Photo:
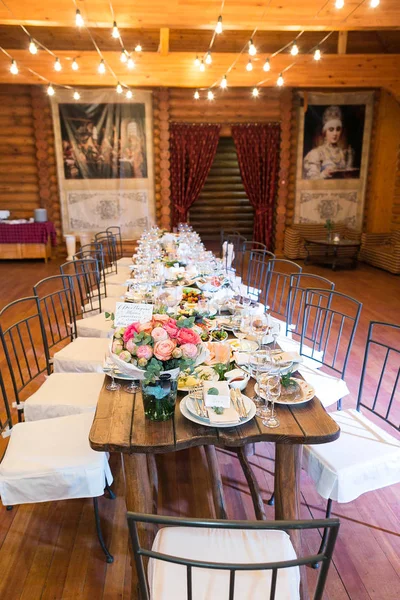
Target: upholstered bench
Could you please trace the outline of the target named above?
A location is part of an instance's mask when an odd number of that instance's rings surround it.
[[[400,274],[400,230],[389,233],[363,233],[361,237],[361,243],[360,260],[372,265],[395,274]]]
[[[292,260],[302,258],[304,259],[307,255],[305,247],[305,239],[314,240],[323,239],[327,237],[327,231],[323,224],[294,224],[291,226],[286,228],[284,242],[284,253],[286,257]],[[359,231],[353,230],[347,227],[343,224],[335,224],[333,233],[338,233],[344,239],[360,240],[361,234]]]

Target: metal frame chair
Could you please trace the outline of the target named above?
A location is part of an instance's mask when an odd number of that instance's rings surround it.
[[[287,306],[291,275],[302,273],[302,267],[295,262],[284,259],[274,259],[268,261],[268,270],[266,279],[265,302],[270,311],[279,317],[287,318]],[[278,270],[282,268],[283,270]]]
[[[75,317],[83,317],[87,314],[98,313],[102,313],[101,303],[100,274],[97,260],[92,258],[87,258],[83,259],[78,259],[64,263],[60,267],[61,274],[70,277],[72,282]]]
[[[224,240],[227,244],[227,250],[225,256],[225,270],[227,271],[230,269],[237,269],[237,261],[240,256],[242,244],[246,241],[246,238],[239,233],[233,234],[228,234]],[[229,252],[228,254],[229,245],[232,245],[234,254],[232,264],[228,268],[228,260]],[[222,257],[223,255],[223,247],[222,249]]]
[[[235,262],[237,274],[243,277],[246,265],[251,251],[263,251],[268,252],[266,245],[260,242],[257,242],[253,240],[245,240],[239,249],[238,254],[237,261]],[[275,255],[270,251],[271,258],[275,258]]]
[[[303,272],[299,274],[291,274],[290,279],[287,308],[286,331],[287,336],[289,332],[293,335],[301,336],[301,326],[306,294],[307,289],[315,287],[322,289],[326,286],[326,289],[333,291],[335,288],[335,283],[321,276]]]
[[[127,517],[138,577],[141,596],[142,600],[151,600],[143,561],[143,557],[164,561],[186,567],[187,595],[188,600],[193,600],[193,586],[192,577],[194,568],[199,569],[220,570],[229,572],[229,600],[235,600],[235,572],[256,571],[272,571],[271,586],[269,593],[266,589],[266,597],[275,600],[278,571],[287,568],[312,564],[317,561],[322,563],[313,599],[318,600],[322,599],[324,588],[340,525],[339,519],[302,521],[233,521],[205,519],[192,519],[152,515],[128,512]],[[315,529],[319,527],[324,527],[329,531],[328,540],[325,550],[321,553],[300,557],[296,559],[277,562],[257,563],[240,563],[234,564],[190,559],[178,556],[173,556],[147,549],[141,546],[139,537],[138,524],[163,525],[175,527],[202,528],[208,528],[226,530],[250,530],[257,531],[280,530],[289,531]]]
[[[223,244],[225,240],[226,242],[226,237],[230,235],[240,235],[240,233],[238,231],[234,230],[227,230],[221,229],[220,234],[220,252],[221,258],[223,255]]]
[[[119,226],[111,226],[106,229],[106,233],[110,233],[115,236],[115,237],[117,241],[117,254],[116,256],[117,260],[118,260],[123,257],[123,249],[122,240],[121,227]]]
[[[117,274],[118,270],[117,263],[117,240],[115,235],[107,231],[95,233],[95,242],[102,244],[103,248],[104,260],[104,266],[106,275],[109,274]]]
[[[270,259],[270,252],[266,250],[251,250],[248,261],[246,274],[243,274],[242,280],[247,287],[247,294],[257,301],[259,301],[265,289]]]
[[[98,268],[100,276],[100,289],[101,295],[104,299],[107,295],[106,275],[105,270],[105,262],[103,249],[103,245],[98,242],[91,242],[93,243],[82,246],[79,252],[75,253],[73,257],[74,260],[93,259],[97,261]]]

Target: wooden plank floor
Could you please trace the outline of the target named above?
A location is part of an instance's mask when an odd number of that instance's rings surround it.
[[[114,502],[102,497],[100,504],[106,539],[115,558],[114,564],[106,565],[96,537],[91,500],[78,500],[16,507],[9,512],[0,506],[0,598],[6,600],[52,600],[57,599],[128,600],[130,587],[130,569],[127,528],[125,521],[124,488],[120,457],[115,455],[110,458],[115,479],[114,488],[118,498]],[[400,485],[364,495],[350,504],[334,504],[333,514],[341,518],[341,529],[324,598],[331,600],[398,600],[400,596]],[[347,377],[352,396],[345,401],[345,406],[352,406],[357,390],[368,323],[373,318],[399,323],[400,278],[361,264],[357,271],[340,271],[336,273],[320,267],[307,267],[307,271],[331,277],[336,283],[336,289],[355,296],[364,303],[360,324],[354,345]],[[205,517],[214,516],[205,456],[200,448],[158,457],[161,511],[165,514]],[[12,300],[31,293],[32,285],[41,278],[56,272],[61,261],[57,260],[47,265],[33,261],[0,263],[0,308]],[[229,517],[254,519],[254,515],[248,489],[236,457],[226,451],[217,451],[227,499]],[[257,444],[256,454],[251,460],[265,500],[270,496],[273,484],[273,447],[269,444]],[[323,516],[324,505],[307,476],[302,473],[302,517]],[[315,550],[319,542],[318,534],[310,534],[306,540],[310,549]],[[309,569],[308,573],[311,587],[317,574]],[[267,515],[273,518],[273,509],[267,506]],[[0,440],[0,457],[5,446]]]

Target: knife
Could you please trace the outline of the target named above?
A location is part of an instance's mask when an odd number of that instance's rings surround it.
[[[237,403],[240,409],[240,411],[239,413],[242,418],[247,418],[247,412],[244,405],[243,399],[241,393],[239,389],[236,389],[236,393]]]

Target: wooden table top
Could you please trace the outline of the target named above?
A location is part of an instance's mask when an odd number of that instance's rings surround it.
[[[279,428],[271,429],[264,426],[259,418],[255,417],[246,424],[229,428],[213,428],[199,425],[185,418],[180,412],[179,403],[185,394],[179,391],[174,418],[164,422],[155,422],[145,419],[141,393],[133,394],[125,392],[122,385],[119,391],[110,392],[105,389],[106,380],[99,397],[95,416],[89,436],[90,445],[95,450],[100,451],[149,454],[170,452],[201,445],[212,445],[220,447],[241,447],[249,443],[264,441],[289,444],[320,444],[333,441],[339,437],[340,430],[337,424],[327,413],[317,398],[298,406],[275,405],[280,424]],[[254,383],[251,379],[245,391],[246,395],[251,395]]]

